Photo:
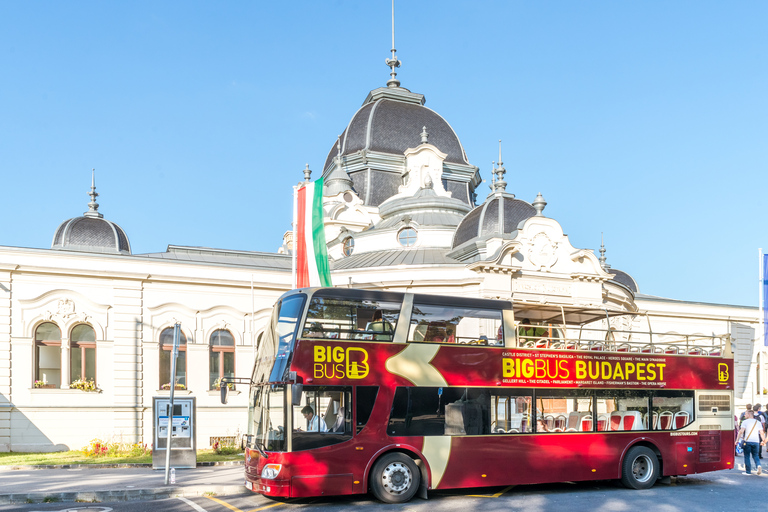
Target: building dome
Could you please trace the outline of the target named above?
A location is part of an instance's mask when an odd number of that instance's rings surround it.
[[[470,207],[474,206],[474,189],[481,182],[477,167],[470,164],[457,134],[444,118],[434,111],[424,106],[424,96],[398,86],[377,88],[369,93],[361,108],[356,112],[328,153],[323,169],[325,180],[325,196],[332,196],[352,189],[363,201],[365,205],[377,207],[396,194],[403,181],[407,150],[418,147],[428,135],[428,142],[444,155],[443,166],[444,189]]]
[[[461,222],[457,227],[454,237],[452,247],[455,248],[475,238],[486,238],[494,235],[509,234],[516,230],[520,222],[536,215],[537,211],[530,203],[515,198],[511,193],[493,193],[485,202],[471,211]]]
[[[445,119],[434,111],[424,106],[424,95],[415,94],[401,88],[403,94],[393,97],[391,89],[383,88],[370,93],[364,104],[354,115],[340,137],[340,148],[335,143],[327,157],[324,167],[326,170],[338,154],[343,157],[363,150],[401,156],[409,148],[417,147],[420,143],[420,134],[425,126],[429,133],[429,142],[447,155],[446,162],[468,164],[466,155],[457,135]]]
[[[90,194],[92,199],[88,205],[90,209],[83,216],[69,219],[60,224],[54,235],[51,249],[58,250],[131,255],[130,243],[127,236],[123,229],[115,223],[103,218],[102,214],[97,211],[99,206],[95,200],[98,195],[95,191],[93,180]]]

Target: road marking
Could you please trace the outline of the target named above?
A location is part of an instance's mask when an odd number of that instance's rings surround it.
[[[114,510],[110,507],[96,506],[88,506],[84,507],[80,507],[70,508],[63,509],[57,512],[74,512],[80,511],[89,512],[111,512]],[[49,511],[29,511],[32,512],[55,512],[57,511],[53,511],[47,510]]]
[[[235,512],[244,512],[238,508],[231,505],[224,501],[214,497],[210,496],[206,496],[207,498],[216,502],[222,505]]]
[[[246,512],[256,512],[274,507],[279,505],[283,505],[287,503],[274,503],[272,504],[261,507],[253,509]]]
[[[501,491],[492,495],[467,495],[470,497],[493,498],[497,498],[504,494],[505,493],[515,487],[514,485],[505,488]]]
[[[184,502],[198,512],[207,512],[206,509],[205,509],[188,499],[183,497],[176,498]]]

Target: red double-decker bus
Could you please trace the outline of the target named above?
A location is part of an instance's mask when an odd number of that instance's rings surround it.
[[[661,335],[616,328],[626,324],[605,310],[522,304],[493,300],[346,289],[297,289],[282,296],[275,305],[270,327],[261,342],[251,380],[248,441],[246,452],[246,485],[251,490],[268,496],[293,497],[371,493],[384,502],[404,502],[418,494],[426,499],[428,490],[568,481],[619,479],[629,488],[646,489],[661,478],[732,468],[734,459],[733,360],[728,337]]]

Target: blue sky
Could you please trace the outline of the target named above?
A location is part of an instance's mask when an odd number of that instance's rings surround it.
[[[531,202],[540,191],[549,203],[544,214],[559,221],[575,247],[598,250],[602,231],[610,264],[635,276],[642,293],[686,300],[746,305],[758,303],[758,247],[768,248],[765,207],[768,124],[768,2],[649,1],[422,1],[396,4],[396,37],[402,86],[426,96],[427,103],[455,128],[469,157],[488,182],[501,138],[508,190]],[[281,2],[32,2],[0,2],[0,171],[2,178],[0,246],[48,248],[58,223],[87,211],[90,169],[95,167],[101,213],[127,230],[134,253],[161,252],[170,244],[275,252],[291,222],[291,191],[307,162],[318,178],[326,155],[370,90],[386,85],[391,33],[389,1],[313,1]],[[489,188],[482,184],[477,199],[484,200]]]

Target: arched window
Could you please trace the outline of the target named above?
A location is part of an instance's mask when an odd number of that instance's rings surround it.
[[[222,377],[234,378],[235,374],[235,342],[233,336],[228,330],[222,329],[218,329],[211,334],[210,341],[209,374],[209,389],[216,389]]]
[[[160,335],[160,359],[159,363],[160,381],[160,389],[170,389],[171,383],[171,359],[173,348],[174,327],[170,327],[163,330]],[[187,389],[186,374],[186,347],[187,341],[183,331],[180,331],[179,350],[176,365],[176,373],[174,381],[176,389]]]
[[[56,324],[50,322],[46,322],[39,325],[35,332],[35,387],[61,387],[61,332],[59,328]]]
[[[96,376],[96,353],[95,331],[90,325],[84,324],[79,324],[72,329],[70,337],[70,381],[73,382],[77,380],[91,380],[95,382]]]

